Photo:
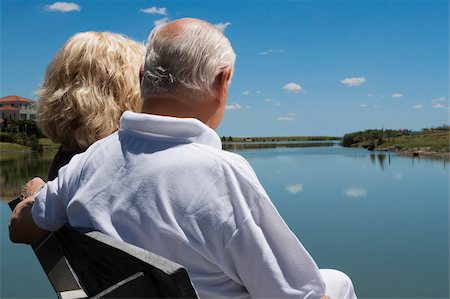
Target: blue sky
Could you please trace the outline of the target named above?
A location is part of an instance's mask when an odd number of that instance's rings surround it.
[[[57,4],[53,1],[1,0],[1,96],[14,94],[34,99],[34,93],[42,79],[47,65],[66,40],[78,32],[91,30],[119,32],[139,41],[145,41],[154,24],[188,16],[204,19],[220,27],[231,42],[237,55],[236,69],[229,95],[227,111],[218,133],[225,136],[322,135],[341,136],[345,133],[372,128],[402,128],[417,129],[449,123],[449,2],[445,0],[423,0],[285,1],[235,1],[157,1],[137,0],[133,1],[77,0]]]

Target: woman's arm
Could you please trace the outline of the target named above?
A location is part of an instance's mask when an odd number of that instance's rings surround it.
[[[27,183],[21,194],[22,201],[15,207],[11,215],[9,226],[9,236],[11,241],[15,243],[23,243],[33,245],[38,244],[43,238],[49,234],[49,232],[40,228],[34,223],[31,212],[34,203],[35,193],[40,190],[45,183],[41,178],[34,178]]]

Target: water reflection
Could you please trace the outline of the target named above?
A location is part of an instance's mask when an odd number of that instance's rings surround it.
[[[339,268],[351,276],[360,298],[448,298],[449,265],[449,201],[449,174],[445,160],[436,160],[419,157],[407,157],[387,152],[370,152],[365,149],[315,146],[311,147],[284,147],[235,150],[250,162],[262,184],[289,226],[315,258],[321,267]],[[46,177],[47,170],[54,153],[1,155],[0,164],[1,199],[12,199],[19,193],[21,186],[34,176]],[[22,260],[26,253],[21,252],[7,240],[7,234],[3,234],[1,243],[2,261],[2,273],[9,273],[2,277],[2,287],[0,297],[26,297],[21,282],[25,274],[30,276],[27,281],[34,281],[36,275],[29,263],[18,265],[16,260]],[[48,297],[46,291],[41,289],[44,284],[33,283],[33,296]],[[2,232],[6,232],[9,210],[2,209]]]
[[[386,155],[386,154],[370,154],[370,158],[372,162],[372,164],[376,164],[378,160],[378,162],[379,166],[381,170],[383,170],[385,169]],[[388,157],[388,165],[390,165],[391,161],[391,156],[389,155],[387,155]]]
[[[17,197],[20,192],[22,186],[30,179],[36,176],[46,178],[49,165],[55,153],[56,152],[46,152],[42,153],[2,153],[0,157],[0,183],[1,187],[0,192],[0,198],[3,200],[8,201]]]
[[[446,169],[448,161],[446,159],[431,157],[433,156],[423,158],[416,156],[402,156],[398,154],[394,153],[371,153],[369,156],[371,161],[373,165],[378,165],[381,170],[384,171],[386,167],[390,166],[392,161],[398,158],[403,159],[409,159],[411,162],[411,166],[414,167],[418,164],[423,160],[427,163],[431,161],[441,164],[444,169]],[[358,157],[365,159],[365,155]]]
[[[449,213],[449,173],[444,160],[408,157],[388,152],[370,152],[365,149],[333,147],[244,150],[238,152],[250,162],[264,187],[280,213],[321,267],[336,268],[344,271],[352,278],[359,298],[448,298],[449,265]]]

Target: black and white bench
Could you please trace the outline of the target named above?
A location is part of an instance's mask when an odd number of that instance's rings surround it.
[[[143,249],[115,239],[97,231],[91,231],[76,229],[66,225],[56,232],[52,233],[38,245],[32,247],[58,297],[62,299],[93,298],[197,298],[196,292],[184,267],[169,260]],[[15,204],[11,202],[9,207],[13,208]]]

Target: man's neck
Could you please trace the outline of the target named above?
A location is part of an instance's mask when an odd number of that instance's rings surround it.
[[[154,96],[144,99],[141,113],[143,113],[164,116],[168,116],[182,118],[194,118],[199,120],[215,130],[216,125],[212,118],[216,112],[217,108],[213,99],[209,99],[193,100],[190,102],[168,95],[159,96]]]
[[[156,115],[177,117],[184,118],[195,118],[195,114],[193,110],[193,105],[187,103],[181,100],[171,96],[153,96],[155,97],[148,98],[144,100],[142,108],[142,113],[152,114]]]

